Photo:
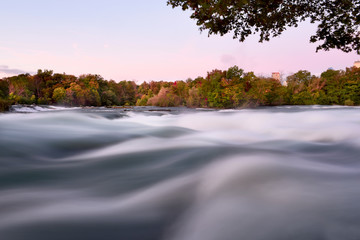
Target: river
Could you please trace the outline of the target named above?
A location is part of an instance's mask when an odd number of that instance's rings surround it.
[[[0,114],[0,239],[7,240],[99,240],[115,239],[134,240],[301,240],[358,240],[360,236],[360,108],[333,106],[287,106],[237,110],[223,110],[141,107],[112,109],[104,108],[93,108],[27,107],[15,106],[10,113]]]

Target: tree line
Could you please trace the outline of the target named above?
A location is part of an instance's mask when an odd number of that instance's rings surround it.
[[[144,82],[138,86],[134,81],[123,81],[117,82],[113,80],[107,81],[99,75],[88,74],[77,77],[73,75],[54,73],[50,70],[39,70],[35,75],[25,74],[0,79],[0,110],[4,111],[14,104],[34,104],[45,105],[52,104],[70,106],[156,106],[166,107],[183,106],[189,107],[230,108],[283,105],[311,105],[315,104],[324,105],[360,105],[360,68],[351,67],[344,70],[337,70],[329,69],[318,76],[312,75],[309,71],[301,70],[287,77],[287,86],[282,85],[280,81],[272,78],[257,76],[252,72],[245,72],[236,65],[226,70],[213,70],[207,73],[206,77],[198,77],[194,79],[181,80],[173,82],[165,81],[158,81]]]

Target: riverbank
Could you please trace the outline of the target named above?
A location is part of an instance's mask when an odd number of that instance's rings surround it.
[[[113,112],[111,111],[122,112],[132,111],[139,112],[145,111],[150,112],[170,112],[179,111],[179,109],[183,109],[185,111],[194,111],[198,110],[207,111],[229,111],[247,109],[253,109],[272,108],[270,107],[279,108],[299,108],[297,109],[306,108],[316,108],[314,109],[323,108],[331,108],[354,107],[358,107],[360,106],[346,105],[289,105],[267,106],[263,106],[255,104],[244,104],[243,106],[235,108],[201,108],[181,106],[166,107],[156,106],[102,106],[98,107],[94,106],[79,106],[75,107],[54,105],[47,105],[25,104],[13,104],[9,101],[5,101],[0,99],[0,113],[14,112],[15,113],[34,113],[38,112],[61,111],[75,110],[88,111],[97,110],[102,111],[106,111]]]
[[[9,110],[13,103],[12,101],[8,100],[0,99],[0,112],[4,112]]]
[[[251,72],[245,72],[235,66],[225,71],[215,70],[207,73],[206,77],[169,82],[165,81],[151,81],[138,84],[133,81],[122,81],[118,82],[105,80],[101,76],[88,74],[77,77],[71,75],[54,73],[50,71],[39,71],[34,75],[20,75],[0,80],[0,99],[9,100],[16,104],[24,104],[80,106],[142,106],[175,107],[181,106],[195,108],[233,109],[263,106],[299,105],[335,105],[360,106],[360,94],[360,68],[349,68],[344,71],[330,69],[324,72],[318,77],[305,70],[301,70],[287,78],[285,84],[277,79],[256,76]],[[2,110],[6,109],[8,105],[3,103]]]

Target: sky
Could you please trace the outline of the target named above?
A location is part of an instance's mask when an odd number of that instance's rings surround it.
[[[316,75],[330,68],[341,69],[352,66],[355,60],[360,60],[360,56],[355,53],[344,53],[338,50],[316,52],[316,44],[309,44],[310,36],[316,32],[316,25],[304,22],[297,28],[288,29],[281,36],[259,44],[257,35],[252,36],[242,43],[228,35],[224,36],[208,36],[206,32],[200,33],[195,21],[189,18],[191,12],[185,12],[178,8],[174,9],[167,5],[165,0],[16,0],[1,0],[0,5],[0,77],[14,75],[27,72],[33,74],[39,69],[47,69],[56,72],[76,75],[85,74],[98,74],[108,80],[133,80],[138,83],[154,80],[175,81],[202,76],[214,69],[224,70],[236,65],[248,72],[252,71],[261,76],[271,76],[271,72],[280,72],[284,77],[300,70],[307,70]]]

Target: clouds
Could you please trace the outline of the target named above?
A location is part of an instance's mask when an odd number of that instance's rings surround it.
[[[237,59],[232,55],[227,54],[223,54],[221,57],[221,61],[223,64],[230,65],[236,65],[237,61]]]
[[[10,66],[4,65],[0,65],[0,71],[1,73],[5,73],[7,75],[17,75],[26,73],[28,72],[23,70],[17,69],[13,69],[8,67]]]

